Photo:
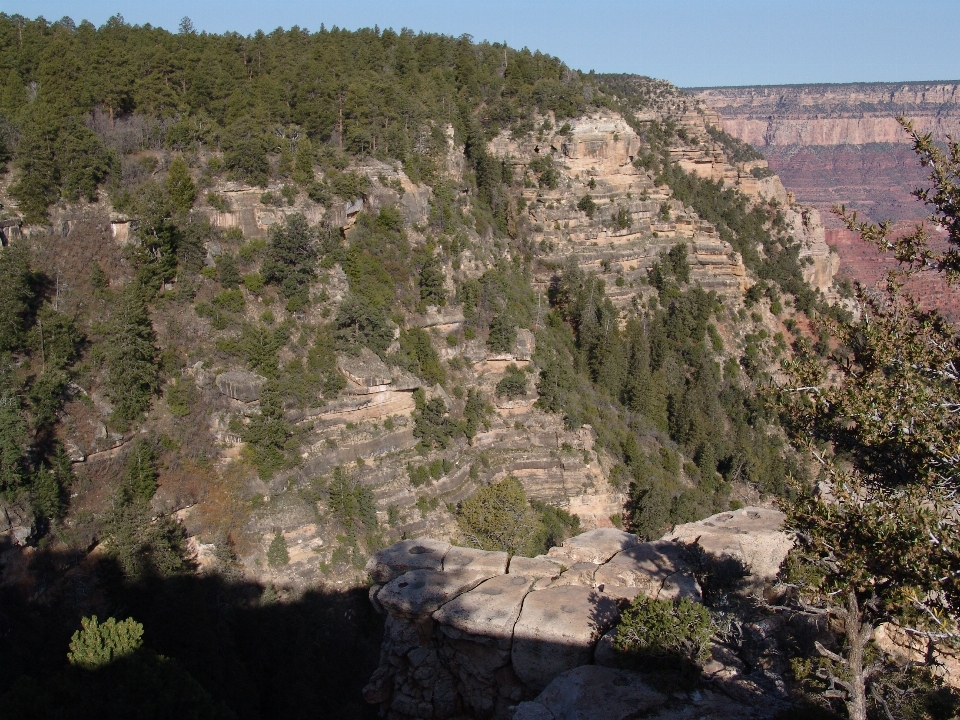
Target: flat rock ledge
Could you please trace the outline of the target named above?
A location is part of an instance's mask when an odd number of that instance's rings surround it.
[[[757,718],[773,716],[784,706],[761,692],[744,692],[736,668],[720,675],[737,686],[737,692],[694,692],[683,698],[651,688],[641,675],[605,666],[613,663],[609,631],[618,621],[621,609],[641,593],[651,598],[702,600],[701,590],[693,571],[698,554],[743,566],[750,573],[746,587],[756,590],[771,582],[792,544],[782,529],[783,514],[775,510],[748,507],[681,526],[658,541],[642,542],[634,535],[607,527],[573,537],[535,559],[459,547],[431,539],[406,540],[377,552],[365,568],[374,582],[369,595],[376,609],[387,616],[379,666],[364,690],[365,700],[381,707],[381,716],[395,720],[465,718],[515,718],[521,720],[634,717],[640,707],[652,718],[718,717]]]

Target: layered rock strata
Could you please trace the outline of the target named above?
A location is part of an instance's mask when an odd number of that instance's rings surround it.
[[[781,531],[782,513],[768,509],[746,508],[680,527],[659,542],[640,542],[636,536],[611,528],[596,529],[575,537],[537,558],[507,557],[505,553],[478,551],[431,540],[405,540],[375,554],[366,567],[373,580],[370,599],[387,618],[380,664],[364,691],[365,699],[381,706],[387,718],[509,717],[512,712],[524,718],[600,717],[594,714],[567,715],[550,709],[560,696],[569,695],[567,705],[587,710],[588,686],[601,680],[624,694],[609,700],[612,709],[641,696],[652,711],[667,701],[637,676],[615,670],[581,667],[615,663],[609,631],[617,622],[622,606],[641,594],[651,598],[701,600],[701,590],[695,575],[694,546],[701,541],[700,550],[711,558],[732,560],[749,569],[757,587],[772,580],[791,543]],[[718,695],[717,707],[733,708],[740,704]],[[750,685],[734,668],[724,677]],[[762,717],[762,711],[748,705],[744,717]]]

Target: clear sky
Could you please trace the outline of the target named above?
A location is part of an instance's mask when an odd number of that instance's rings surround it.
[[[128,23],[151,24],[175,31],[182,17],[189,16],[198,30],[247,34],[294,26],[316,30],[322,24],[351,29],[375,26],[458,35],[469,32],[476,40],[505,41],[511,46],[547,52],[584,71],[638,73],[666,79],[682,87],[759,84],[960,79],[960,0],[613,0],[604,2],[521,0],[449,1],[433,0],[311,0],[206,2],[202,0],[167,0],[158,3],[139,0],[0,0],[1,11],[56,21],[67,14],[77,22],[86,18],[98,26],[119,11]]]

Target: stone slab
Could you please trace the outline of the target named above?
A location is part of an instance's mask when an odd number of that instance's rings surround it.
[[[444,557],[451,547],[449,543],[428,539],[403,540],[378,551],[368,560],[365,569],[376,583],[384,584],[409,571],[419,569],[442,570]]]
[[[620,617],[617,605],[613,599],[593,589],[576,586],[560,586],[530,593],[524,601],[520,616],[515,626],[512,650],[512,664],[517,675],[524,684],[536,691],[542,690],[560,673],[591,661],[595,642]]]
[[[640,588],[651,599],[673,599],[685,597],[698,602],[703,598],[698,584],[691,574],[689,566],[685,559],[685,548],[677,543],[662,540],[638,545],[618,554],[596,571],[595,581],[599,587],[616,586]]]
[[[488,578],[489,574],[467,570],[461,570],[446,572],[435,570],[412,570],[392,580],[383,587],[377,595],[377,599],[385,610],[390,614],[409,619],[418,619],[426,617],[462,593],[469,591]]]
[[[508,574],[489,579],[444,605],[432,617],[440,624],[454,628],[468,635],[494,639],[500,645],[509,648],[512,641],[514,626],[519,616],[525,598],[529,592],[535,578],[516,574]]]
[[[769,582],[775,579],[782,563],[793,544],[791,539],[783,532],[784,514],[777,510],[765,508],[747,507],[734,511],[718,514],[703,520],[678,526],[663,538],[684,543],[697,543],[709,555],[715,558],[733,558],[743,563],[751,575],[758,580]]]
[[[555,559],[569,566],[577,562],[605,563],[616,554],[628,548],[638,545],[640,541],[636,536],[613,528],[598,528],[566,540],[561,547],[551,548],[547,555],[548,558]]]
[[[443,570],[447,572],[451,571],[468,569],[477,572],[489,572],[490,576],[506,573],[509,556],[506,552],[492,552],[469,548],[452,546],[443,558]]]
[[[543,556],[532,558],[519,556],[515,556],[510,559],[508,572],[512,574],[520,574],[531,577],[542,578],[557,578],[561,574],[562,568],[560,564]]]

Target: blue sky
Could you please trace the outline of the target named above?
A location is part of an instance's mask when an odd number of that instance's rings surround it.
[[[960,23],[960,0],[792,0],[627,0],[602,2],[487,0],[483,2],[444,2],[437,0],[315,0],[204,2],[200,0],[168,0],[158,4],[132,0],[0,0],[0,11],[56,20],[65,15],[99,25],[118,12],[130,23],[151,24],[175,30],[183,16],[189,16],[198,30],[214,32],[235,31],[243,34],[296,25],[315,31],[322,24],[352,29],[378,26],[438,32],[453,35],[470,34],[477,40],[506,41],[510,46],[535,48],[559,57],[571,66],[585,71],[638,73],[663,78],[681,86],[960,79],[960,46],[955,35]]]

